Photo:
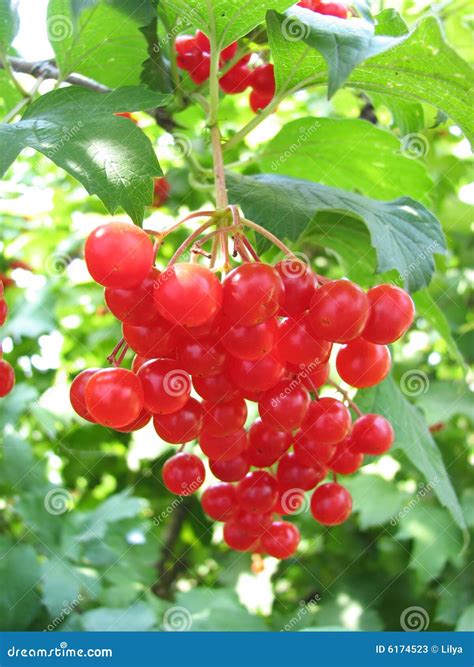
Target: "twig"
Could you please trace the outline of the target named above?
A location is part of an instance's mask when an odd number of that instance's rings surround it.
[[[355,403],[349,396],[347,391],[346,391],[339,385],[333,381],[328,379],[327,383],[334,387],[343,397],[358,416],[363,416],[363,412],[360,409]]]

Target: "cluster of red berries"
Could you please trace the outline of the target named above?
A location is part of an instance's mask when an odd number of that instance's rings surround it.
[[[302,7],[313,11],[320,14],[346,19],[348,18],[348,12],[347,8],[344,4],[336,2],[323,2],[320,0],[302,0],[296,4]]]
[[[2,358],[3,355],[0,343],[0,398],[5,397],[12,389],[15,383],[15,375],[12,366]],[[4,297],[4,286],[3,281],[0,280],[0,327],[5,324],[8,314],[8,307]]]
[[[244,92],[249,86],[253,89],[248,100],[254,113],[266,107],[271,101],[275,93],[275,83],[273,65],[267,64],[251,68],[249,67],[250,53],[240,59],[226,72],[219,78],[219,85],[224,92],[230,94],[236,94]],[[177,65],[189,73],[192,80],[197,84],[203,84],[210,76],[210,43],[208,38],[205,34],[198,30],[195,35],[182,35],[177,38],[175,44],[177,55]],[[220,57],[220,65],[223,67],[237,55],[238,43],[234,42],[222,51]]]
[[[294,554],[300,538],[296,526],[280,517],[304,509],[305,492],[315,489],[309,502],[313,517],[326,527],[340,524],[348,518],[352,505],[350,493],[335,480],[320,484],[329,473],[345,475],[357,471],[365,455],[380,455],[389,449],[395,437],[390,423],[380,414],[360,414],[353,424],[350,409],[337,398],[317,396],[319,388],[329,380],[329,357],[334,343],[340,344],[335,361],[340,378],[353,387],[368,387],[382,381],[390,370],[389,344],[402,336],[414,319],[413,303],[406,291],[387,283],[365,291],[349,280],[330,281],[316,275],[298,258],[283,259],[274,267],[258,261],[244,263],[229,272],[222,283],[213,271],[196,263],[173,263],[161,273],[154,265],[154,247],[147,233],[129,224],[115,222],[97,228],[86,240],[85,259],[92,278],[105,287],[105,300],[110,311],[123,323],[123,343],[136,353],[131,370],[118,368],[84,370],[71,385],[71,402],[77,413],[86,419],[125,432],[139,429],[152,418],[155,430],[162,440],[183,447],[163,464],[163,482],[172,493],[187,496],[202,486],[206,475],[202,457],[182,451],[185,443],[197,440],[214,476],[221,482],[205,489],[201,499],[203,509],[212,519],[224,522],[224,540],[231,548],[268,554],[283,559]],[[257,402],[259,416],[247,430],[247,401]],[[192,388],[201,401],[191,396]]]

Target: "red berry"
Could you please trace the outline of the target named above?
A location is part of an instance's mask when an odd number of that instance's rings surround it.
[[[337,371],[342,380],[353,387],[362,388],[372,386],[379,383],[388,375],[391,365],[391,359],[389,349],[385,346],[374,344],[360,338],[340,348],[336,358],[336,365]]]
[[[115,428],[115,430],[120,432],[127,433],[133,432],[139,430],[148,424],[151,419],[151,414],[147,410],[143,409],[140,414],[134,421],[127,425],[119,428]]]
[[[156,320],[159,316],[154,300],[154,281],[159,278],[160,273],[155,267],[151,271],[141,284],[134,288],[126,289],[106,287],[104,293],[105,301],[109,309],[115,317],[121,321],[134,325],[146,325]]]
[[[247,407],[245,401],[241,398],[235,398],[229,401],[216,403],[204,403],[203,407],[204,413],[203,428],[209,435],[220,437],[229,435],[240,429],[244,426],[247,416]]]
[[[259,66],[254,69],[251,75],[250,85],[252,86],[257,94],[266,97],[272,97],[275,93],[275,83],[274,68],[273,64],[264,64],[266,65]]]
[[[113,114],[116,116],[123,117],[127,119],[132,121],[133,123],[137,124],[137,120],[133,117],[132,113],[128,112],[117,112]]]
[[[13,369],[11,365],[6,361],[0,359],[0,398],[5,397],[12,390],[15,383],[15,374]]]
[[[232,484],[226,483],[219,483],[208,487],[201,496],[201,502],[204,512],[215,521],[227,521],[234,516],[237,510],[237,501],[235,488]]]
[[[223,371],[226,360],[226,354],[223,348],[210,337],[200,339],[184,341],[178,348],[177,354],[178,360],[182,367],[194,376],[203,377],[208,377],[219,374]]]
[[[243,428],[226,436],[218,437],[211,434],[203,430],[199,438],[199,442],[202,452],[210,459],[214,461],[228,461],[233,459],[238,456],[247,449],[248,441],[246,432]]]
[[[138,370],[138,376],[144,391],[144,407],[153,414],[170,414],[184,407],[190,397],[191,387],[191,379],[187,372],[180,368],[176,360],[166,359],[149,360]]]
[[[318,285],[316,276],[308,265],[299,259],[288,258],[276,263],[275,268],[281,277],[284,285],[285,291],[279,314],[292,317],[298,319],[309,308],[311,300]]]
[[[176,38],[175,43],[176,52],[181,55],[193,52],[200,53],[201,51],[197,43],[196,37],[189,35],[181,35]]]
[[[241,359],[255,360],[264,356],[272,350],[278,334],[278,323],[277,318],[273,317],[263,322],[252,326],[246,326],[234,323],[225,318],[222,322],[220,328],[221,340],[222,344],[229,354]]]
[[[163,317],[171,322],[191,327],[200,326],[215,317],[222,304],[222,286],[215,274],[205,267],[198,264],[184,263],[179,263],[171,266],[162,273],[159,280],[155,285],[155,298],[159,312]]]
[[[219,85],[224,92],[230,94],[237,94],[243,92],[250,84],[251,72],[247,65],[248,64],[238,63],[227,72],[219,79]]]
[[[238,42],[233,42],[222,50],[220,56],[221,54],[221,58],[225,61],[230,61],[236,55],[238,47]],[[248,59],[246,59],[246,62],[248,62]]]
[[[256,513],[239,510],[234,518],[235,522],[239,524],[239,526],[245,529],[249,535],[257,537],[261,536],[270,526],[273,520],[273,511],[263,512],[256,512]]]
[[[162,473],[164,483],[168,490],[177,495],[187,496],[196,492],[203,483],[205,478],[205,469],[201,460],[196,455],[181,452],[168,459],[163,466]]]
[[[329,377],[330,369],[329,363],[321,363],[309,362],[311,363],[302,368],[296,366],[290,365],[291,370],[297,379],[299,379],[306,388],[311,391],[318,389],[326,383]]]
[[[105,426],[116,428],[124,427],[138,418],[144,406],[144,398],[142,386],[137,376],[129,370],[118,368],[112,368],[96,371],[90,378],[85,387],[84,395],[87,410],[93,420]]]
[[[315,10],[317,13],[325,15],[337,17],[343,19],[347,19],[348,15],[348,11],[345,5],[335,2],[330,2],[326,3],[324,2],[320,2]]]
[[[282,456],[278,464],[277,473],[278,484],[280,489],[301,489],[305,491],[310,490],[323,480],[326,475],[326,470],[323,466],[319,466],[315,463],[313,468],[302,463],[297,457],[295,453],[289,452]]]
[[[70,402],[75,412],[81,417],[91,422],[96,422],[91,416],[86,406],[85,397],[85,388],[88,382],[93,375],[101,369],[95,368],[91,368],[83,371],[76,376],[70,386]]]
[[[328,361],[331,353],[332,345],[329,341],[318,339],[312,332],[309,326],[307,318],[298,321],[288,318],[281,323],[279,333],[278,349],[282,357],[288,362],[293,364],[304,365],[311,363],[324,363]]]
[[[230,356],[227,365],[227,369],[230,378],[234,384],[246,392],[265,391],[270,389],[276,385],[283,377],[285,373],[285,367],[283,361],[275,351],[254,361],[238,359]]]
[[[273,95],[260,95],[257,91],[254,90],[250,93],[249,100],[250,107],[255,114],[267,107],[273,99]]]
[[[135,353],[140,355],[149,359],[165,356],[176,348],[177,342],[177,335],[173,325],[158,315],[158,319],[153,323],[144,326],[132,325],[128,323],[123,323],[123,335],[128,345]]]
[[[357,419],[354,423],[351,436],[352,446],[355,451],[370,455],[379,455],[388,451],[393,443],[395,436],[393,428],[389,421],[382,416],[377,414],[365,414]]]
[[[387,344],[398,340],[408,329],[413,321],[415,313],[413,301],[407,292],[395,286],[388,284],[383,284],[369,290],[367,294],[370,305],[369,317],[362,335],[364,339],[376,344]]]
[[[302,432],[312,437],[322,444],[330,445],[339,443],[348,435],[351,425],[351,416],[349,410],[341,402],[336,399],[328,397],[324,397],[317,401],[312,402],[305,420],[302,427]]]
[[[238,483],[237,488],[237,496],[240,507],[247,512],[267,512],[272,509],[278,497],[278,487],[276,479],[266,471],[258,470],[247,474],[245,478]]]
[[[284,288],[282,280],[274,268],[267,264],[258,262],[254,263],[245,263],[234,269],[228,274],[223,283],[223,313],[230,321],[240,325],[251,326],[267,320],[277,313],[284,295]]]
[[[272,465],[288,450],[292,443],[292,438],[290,434],[282,431],[277,431],[260,419],[256,419],[249,430],[249,439],[248,458],[250,465],[260,468],[268,467]]]
[[[230,521],[224,524],[223,537],[226,544],[232,549],[239,551],[247,551],[251,549],[256,542],[256,537],[251,535],[242,527],[234,521]]]
[[[105,287],[113,287],[127,289],[136,287],[142,283],[149,274],[153,265],[154,257],[153,245],[147,234],[141,228],[127,223],[113,222],[98,227],[87,238],[84,251],[87,267],[93,279]]]
[[[153,203],[153,207],[160,207],[164,205],[168,199],[170,190],[170,185],[168,180],[164,177],[154,179]]]
[[[294,451],[297,458],[303,465],[313,466],[322,465],[327,465],[333,456],[336,450],[335,444],[331,444],[321,443],[314,434],[309,435],[305,432],[301,430],[296,434],[295,439]]]
[[[363,462],[363,454],[353,450],[351,438],[349,437],[337,445],[335,454],[329,462],[329,466],[332,471],[336,473],[345,475],[354,473],[359,469]]]
[[[208,37],[201,31],[197,30],[194,38],[197,45],[202,52],[210,53],[210,41]]]
[[[348,342],[356,338],[362,333],[369,314],[369,301],[364,291],[354,283],[347,280],[336,280],[325,284],[317,289],[311,302],[308,319],[309,324],[316,336],[324,340],[342,343]]]
[[[232,459],[226,460],[210,460],[209,464],[212,474],[218,479],[227,482],[237,482],[244,478],[248,472],[250,467],[246,454],[243,452]]]
[[[311,512],[316,521],[324,525],[331,526],[337,525],[343,523],[350,515],[352,508],[352,499],[350,493],[342,486],[336,483],[330,482],[317,487],[312,495],[311,502]]]
[[[185,443],[193,440],[197,438],[202,430],[204,413],[201,404],[193,398],[189,398],[186,404],[178,410],[170,414],[155,415],[153,421],[155,430],[159,437],[166,442],[173,444]]]
[[[138,371],[149,359],[140,355],[136,354],[133,359],[132,362],[131,370],[137,375]]]
[[[190,77],[196,85],[200,85],[205,82],[209,78],[210,74],[210,57],[202,57],[196,66],[189,69]]]
[[[263,550],[269,555],[279,559],[283,559],[291,557],[296,551],[300,540],[300,533],[296,526],[288,522],[282,521],[277,521],[272,523],[268,530],[264,533],[261,539]]]
[[[214,403],[219,402],[224,402],[240,396],[240,390],[234,386],[224,373],[208,377],[193,377],[193,384],[194,388],[201,398]]]
[[[259,414],[263,421],[278,431],[293,431],[301,426],[306,416],[310,403],[310,397],[306,388],[296,382],[292,384],[290,381],[283,381],[264,394],[258,405]]]
[[[8,307],[6,301],[2,298],[0,298],[0,326],[2,326],[5,324],[8,314]],[[3,282],[2,284],[2,289],[3,287]]]
[[[304,493],[301,489],[293,488],[288,489],[280,489],[278,498],[273,508],[273,512],[279,515],[283,515],[300,513],[305,497]]]

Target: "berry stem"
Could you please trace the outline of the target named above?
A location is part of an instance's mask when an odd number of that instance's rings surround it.
[[[291,258],[298,259],[296,255],[283,242],[270,232],[256,223],[249,220],[243,217],[242,222],[245,226],[249,227],[268,239],[277,247],[285,253]]]
[[[117,365],[117,356],[120,352],[123,347],[125,346],[125,353],[128,348],[128,346],[124,338],[121,338],[110,354],[107,358],[108,363],[110,364]]]
[[[215,211],[206,211],[197,211],[189,214],[165,230],[161,231],[154,230],[148,229],[144,229],[145,232],[155,237],[159,240],[162,241],[166,236],[174,231],[178,228],[184,223],[192,219],[213,216],[215,213]]]
[[[327,383],[334,387],[343,397],[349,405],[359,417],[363,415],[363,413],[353,400],[349,396],[348,392],[343,389],[340,385],[331,380],[328,380]]]
[[[174,254],[167,265],[170,266],[177,262],[177,261],[181,256],[194,242],[203,232],[211,226],[216,223],[215,211],[210,219],[209,219],[189,236],[179,247]]]

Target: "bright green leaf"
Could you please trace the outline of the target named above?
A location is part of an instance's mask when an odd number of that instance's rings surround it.
[[[140,601],[124,609],[118,609],[102,607],[85,612],[81,617],[83,625],[85,631],[92,632],[141,632],[148,631],[154,626],[156,621],[154,612],[150,605],[144,602]]]
[[[398,514],[407,498],[407,494],[399,491],[394,481],[387,481],[377,475],[362,474],[344,479],[344,484],[350,492],[353,498],[353,506],[354,512],[358,512],[358,523],[363,530],[387,523]],[[383,498],[383,503],[379,500]]]
[[[0,53],[5,54],[18,31],[19,27],[19,20],[17,8],[18,0],[0,0]]]

